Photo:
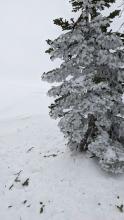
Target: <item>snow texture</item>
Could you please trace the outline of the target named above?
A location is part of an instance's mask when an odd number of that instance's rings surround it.
[[[119,220],[124,220],[124,213],[116,207],[124,204],[124,189],[123,191],[124,176],[106,174],[99,169],[96,161],[87,154],[82,155],[79,154],[75,155],[69,152],[65,146],[64,140],[57,127],[56,121],[49,119],[47,106],[51,100],[49,100],[45,95],[47,89],[44,84],[38,84],[37,82],[29,86],[24,83],[20,84],[19,82],[13,83],[8,83],[6,82],[7,86],[11,93],[4,93],[4,98],[11,99],[11,95],[15,96],[15,88],[19,100],[13,99],[13,103],[0,110],[0,128],[1,132],[0,139],[0,153],[1,157],[0,164],[0,219],[9,220],[40,220],[41,218],[44,220],[64,220],[62,219],[68,220],[73,219],[80,220],[84,219],[89,220]],[[28,185],[24,184],[28,178],[29,180]]]
[[[1,1],[0,16],[4,15],[0,21],[3,22],[1,34],[1,45],[0,86],[0,220],[76,220],[123,220],[124,216],[121,207],[124,203],[124,175],[119,175],[115,176],[106,174],[99,169],[95,160],[88,155],[72,155],[65,147],[64,140],[57,127],[57,122],[50,119],[48,115],[48,111],[47,107],[51,101],[45,94],[49,86],[40,82],[40,74],[46,66],[51,68],[51,65],[42,53],[42,60],[37,50],[33,52],[37,42],[37,48],[40,48],[40,40],[42,36],[43,42],[51,32],[50,27],[50,23],[45,23],[44,37],[39,32],[45,21],[46,16],[45,9],[50,4],[50,0],[46,0],[43,6],[39,0],[32,1],[24,0],[20,1],[12,0]],[[61,13],[60,8],[60,1],[63,6],[63,1],[53,0],[49,11],[50,19]],[[23,31],[23,36],[19,38],[19,42],[15,40],[18,34],[14,31]],[[25,51],[20,58],[20,51],[23,44]],[[23,63],[19,66],[17,60],[19,60]],[[30,38],[30,51],[27,46],[29,42]],[[53,36],[57,34],[53,28]],[[63,13],[68,9],[64,6]],[[31,27],[28,29],[26,28],[29,23]],[[38,62],[33,61],[35,56]],[[38,70],[39,76],[35,75]],[[41,20],[39,13],[43,16]],[[7,8],[2,6],[7,4]],[[11,26],[11,36],[9,34]],[[54,11],[51,10],[52,4]],[[18,13],[17,9],[22,11]],[[18,26],[19,20],[21,25]],[[32,32],[36,34],[35,37]],[[30,77],[33,79],[31,82]]]

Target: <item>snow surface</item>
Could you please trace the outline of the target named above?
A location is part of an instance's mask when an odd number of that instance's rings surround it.
[[[104,173],[98,166],[94,159],[90,158],[90,155],[86,154],[76,155],[67,150],[65,146],[64,140],[57,127],[57,122],[49,118],[47,106],[50,102],[45,94],[48,87],[44,84],[35,82],[29,85],[25,83],[10,82],[6,85],[11,93],[7,92],[5,87],[1,88],[0,95],[0,101],[2,104],[0,110],[0,159],[0,219],[9,220],[37,220],[41,219],[46,220],[68,220],[73,219],[80,220],[84,219],[89,220],[124,220],[124,214],[116,207],[124,204],[124,175],[114,176]],[[29,177],[29,183],[27,186],[23,186],[23,184]],[[40,211],[42,206],[42,202],[44,206],[41,214]],[[2,99],[4,93],[4,101]]]
[[[49,37],[53,37],[59,33],[54,27],[50,28],[52,24],[52,18],[69,13],[65,10],[67,1],[54,0],[49,8],[47,7],[50,1],[46,0],[42,6],[41,0],[32,1],[24,0],[19,2],[15,0],[6,0],[1,2],[0,13],[1,31],[0,54],[0,151],[0,220],[74,220],[124,220],[124,214],[119,207],[124,204],[124,175],[114,176],[103,172],[98,166],[95,160],[87,154],[79,154],[75,155],[66,148],[64,139],[57,126],[57,121],[51,120],[48,115],[48,106],[51,101],[46,95],[48,89],[48,85],[40,82],[40,74],[46,70],[51,69],[52,65],[44,54],[44,41]],[[48,10],[49,18],[47,21],[48,16],[45,10]],[[42,46],[42,52],[39,51]]]

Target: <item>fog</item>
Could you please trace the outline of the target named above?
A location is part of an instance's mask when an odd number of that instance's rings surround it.
[[[0,0],[0,62],[0,81],[7,78],[10,80],[16,79],[20,80],[24,79],[26,80],[33,79],[40,79],[42,72],[52,67],[53,64],[49,61],[49,56],[44,54],[46,48],[46,44],[45,40],[49,38],[53,38],[59,34],[60,30],[55,26],[53,24],[52,20],[57,17],[65,16],[70,14],[69,6],[68,1],[64,0],[51,0],[53,1],[45,0],[46,1],[38,0],[4,0]]]
[[[54,39],[61,31],[58,27],[53,24],[52,20],[57,17],[67,17],[71,16],[70,6],[67,0],[44,0],[46,1],[38,0],[4,0],[0,0],[0,62],[0,82],[7,79],[10,80],[40,80],[40,77],[43,72],[48,70],[55,65],[49,60],[49,56],[44,53],[46,48],[46,44],[45,40],[49,38]],[[114,24],[115,29],[118,29],[122,21],[122,17],[121,20],[117,20]]]

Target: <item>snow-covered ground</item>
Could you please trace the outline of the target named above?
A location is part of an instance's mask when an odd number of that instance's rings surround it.
[[[44,45],[45,39],[56,36],[60,31],[52,25],[52,19],[59,16],[68,15],[69,11],[66,0],[53,0],[51,6],[49,0],[45,0],[43,4],[40,0],[31,1],[29,0],[15,1],[6,0],[1,2],[0,13],[1,30],[0,53],[0,220],[91,220],[124,220],[124,214],[123,210],[124,200],[124,175],[114,176],[103,172],[98,166],[95,160],[87,154],[79,154],[75,155],[66,148],[64,139],[57,126],[57,122],[49,118],[47,107],[51,101],[46,95],[48,85],[40,81],[40,74],[44,71],[52,68],[53,64],[48,61],[48,57],[44,55],[44,50],[46,46]],[[42,53],[39,51],[42,46]]]
[[[47,89],[46,85],[38,82],[28,84],[15,82],[6,82],[7,89],[1,85],[0,92],[0,101],[2,104],[0,108],[0,193],[0,220],[41,220],[39,219],[47,220],[68,220],[72,219],[80,220],[84,219],[89,220],[124,220],[124,214],[119,207],[124,204],[124,176],[112,176],[101,171],[96,162],[87,154],[75,155],[67,150],[65,146],[64,140],[57,127],[57,122],[49,118],[47,106],[49,101],[45,94]]]
[[[50,100],[46,96],[46,87],[44,84],[37,82],[28,84],[15,82],[7,82],[3,89],[1,84],[0,101],[2,104],[0,110],[0,144],[0,219],[11,220],[37,220],[41,219],[46,220],[68,220],[73,219],[80,220],[84,219],[89,220],[124,220],[124,213],[119,209],[124,203],[124,176],[113,176],[102,172],[95,161],[87,154],[76,155],[68,151],[65,146],[64,140],[57,127],[57,122],[50,119],[48,115],[48,111],[47,106]]]

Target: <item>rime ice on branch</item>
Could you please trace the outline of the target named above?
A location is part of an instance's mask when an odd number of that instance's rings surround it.
[[[50,107],[50,116],[55,119],[60,117],[59,126],[68,142],[67,144],[73,151],[78,149],[81,151],[87,150],[94,154],[98,159],[101,166],[104,170],[116,173],[120,173],[124,172],[124,118],[121,116],[124,115],[124,105],[122,102],[122,96],[124,92],[124,35],[120,33],[116,33],[110,30],[110,25],[114,17],[118,16],[120,12],[119,10],[115,10],[107,17],[102,16],[101,11],[108,7],[116,1],[113,0],[71,0],[73,11],[76,12],[80,11],[80,15],[77,20],[71,19],[68,21],[61,18],[54,20],[55,24],[62,27],[64,33],[54,40],[46,40],[50,47],[46,52],[49,53],[52,60],[59,58],[63,61],[59,68],[53,70],[43,74],[42,79],[52,83],[59,82],[59,86],[53,86],[48,92],[49,96],[55,97],[55,101]]]

